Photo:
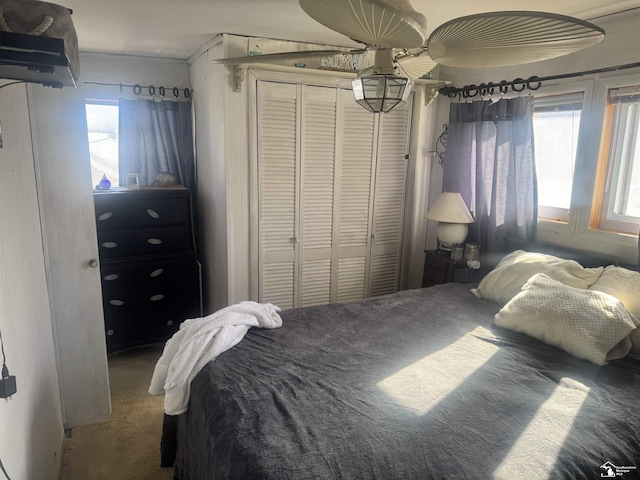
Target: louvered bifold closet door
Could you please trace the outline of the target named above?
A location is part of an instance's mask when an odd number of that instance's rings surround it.
[[[302,86],[301,155],[301,181],[300,186],[301,200],[300,221],[301,243],[301,257],[299,276],[300,306],[305,306],[326,304],[331,302],[332,244],[333,235],[336,120],[337,92],[336,88]]]
[[[338,266],[334,274],[335,295],[333,301],[344,302],[358,300],[367,297],[368,283],[367,278],[370,243],[370,225],[372,217],[372,196],[374,176],[375,140],[375,116],[356,103],[351,90],[340,90],[341,115],[339,119],[339,153],[337,161],[336,191],[339,192],[336,204],[336,220],[337,228],[335,241],[334,258]]]
[[[355,103],[352,92],[346,89],[259,81],[257,91],[257,181],[259,301],[273,303],[284,309],[288,308],[358,300],[369,296],[395,292],[399,286],[408,144],[411,111],[408,104],[389,114],[375,116]]]
[[[298,117],[297,90],[295,85],[270,82],[258,82],[257,101],[258,128],[257,137],[259,220],[259,301],[272,303],[284,309],[295,306],[295,269],[297,249],[296,244],[296,207],[298,200],[297,184],[298,146]]]
[[[373,236],[371,253],[370,296],[376,296],[396,292],[399,287],[403,233],[406,178],[407,174],[411,108],[411,102],[407,102],[390,113],[380,115],[379,124],[373,215]]]

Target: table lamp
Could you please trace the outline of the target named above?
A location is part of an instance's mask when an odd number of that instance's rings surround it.
[[[468,224],[475,222],[465,203],[460,193],[454,192],[444,192],[430,209],[427,214],[427,219],[437,221],[436,233],[438,241],[438,250],[451,251],[454,246],[461,246],[465,242],[468,232]]]

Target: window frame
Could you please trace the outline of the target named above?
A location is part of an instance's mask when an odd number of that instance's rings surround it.
[[[536,242],[570,246],[575,249],[593,252],[630,263],[636,263],[638,256],[638,231],[632,234],[627,234],[599,229],[592,221],[592,214],[599,185],[596,181],[599,172],[598,163],[603,129],[608,127],[604,125],[604,113],[608,88],[636,85],[640,80],[640,67],[631,70],[610,72],[586,77],[583,81],[586,82],[583,114],[584,124],[581,123],[576,165],[574,171],[569,217],[566,223],[542,218],[538,218],[536,238]],[[560,79],[555,91],[568,91],[579,88],[575,79],[566,80]],[[546,95],[552,85],[546,83],[537,92],[541,95]]]
[[[583,112],[585,107],[584,100],[585,93],[584,89],[576,89],[570,88],[571,91],[551,93],[550,91],[544,91],[542,95],[534,95],[534,112],[549,111],[555,110],[566,111],[580,110],[580,123],[578,126],[578,138],[576,142],[575,156],[573,160],[573,173],[575,176],[575,168],[578,161],[578,148],[583,122]],[[545,205],[538,203],[538,219],[567,223],[571,207],[571,197],[567,208]],[[573,191],[573,175],[572,177],[572,193]],[[573,107],[579,104],[580,108]]]
[[[576,148],[576,155],[572,183],[572,189],[569,209],[543,206],[538,205],[538,228],[543,230],[547,228],[556,232],[560,230],[569,233],[574,232],[578,227],[580,209],[576,207],[580,202],[580,187],[584,182],[583,178],[586,164],[588,163],[589,137],[591,106],[594,89],[594,80],[585,80],[544,85],[533,93],[535,104],[535,97],[567,96],[573,94],[582,93],[582,108]]]
[[[620,144],[619,132],[621,128],[631,133],[631,146],[634,150],[639,141],[638,126],[640,122],[640,102],[631,104],[635,112],[632,119],[633,124],[629,126],[626,119],[616,112],[619,103],[611,103],[610,98],[611,90],[635,86],[640,93],[640,82],[630,85],[622,85],[606,88],[607,95],[603,123],[601,146],[599,155],[597,181],[599,187],[594,190],[593,209],[591,219],[591,228],[619,233],[636,234],[640,228],[640,216],[635,216],[616,213],[616,207],[622,196],[627,197],[631,185],[628,181],[620,188],[620,172],[623,168],[627,173],[633,164],[628,162],[623,148]],[[625,176],[630,180],[630,175]]]

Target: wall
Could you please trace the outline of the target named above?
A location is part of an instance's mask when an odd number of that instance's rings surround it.
[[[182,60],[135,56],[92,53],[80,53],[81,79],[85,84],[85,89],[89,94],[98,93],[119,98],[120,94],[118,84],[165,86],[167,88],[176,86],[180,88],[190,87],[189,67],[186,61]],[[130,89],[125,88],[123,92],[127,98],[135,98]],[[94,85],[85,82],[107,83],[116,84],[111,86],[99,85]]]
[[[61,405],[45,272],[45,268],[27,103],[25,85],[13,85],[0,90],[0,106],[3,146],[0,150],[0,328],[10,374],[16,376],[17,392],[10,401],[0,401],[0,458],[12,479],[47,480],[58,477],[63,437]]]
[[[578,52],[555,59],[519,66],[499,68],[469,69],[441,67],[441,77],[452,81],[459,87],[469,84],[476,84],[536,76],[540,77],[595,69],[638,62],[637,48],[640,43],[640,8],[635,10],[591,21],[606,30],[605,39],[598,44]],[[573,213],[573,219],[567,224],[539,222],[538,242],[551,243],[595,253],[623,262],[635,263],[637,259],[636,237],[589,230],[588,223],[600,134],[600,129],[597,108],[586,107],[585,112],[591,112],[592,116],[589,120],[589,130],[586,136],[588,144],[583,150],[585,156],[581,159],[583,168],[577,168],[574,185],[580,185],[578,189],[574,188],[574,198],[578,206]],[[545,83],[543,88],[553,88],[557,85],[567,85],[581,80],[593,81],[597,88],[599,79],[615,76],[639,74],[640,69],[627,70]],[[430,203],[435,202],[442,190],[442,168],[434,161],[431,167],[431,186]],[[448,122],[449,100],[439,95],[436,125],[441,125]],[[427,248],[434,248],[436,243],[434,222],[428,222]]]
[[[435,122],[436,118],[437,100],[427,100],[424,90],[417,90],[415,95],[411,157],[416,160],[410,163],[411,169],[408,173],[408,187],[411,191],[407,198],[412,202],[407,207],[410,213],[405,237],[402,289],[421,288],[424,264],[424,252],[426,243],[427,225],[426,215],[428,210],[433,159],[435,154],[435,142],[439,134],[438,129],[439,125]],[[437,69],[432,75],[437,78],[438,74]]]
[[[198,241],[203,269],[204,312],[206,314],[228,305],[229,292],[227,238],[227,192],[226,181],[227,149],[225,121],[225,68],[212,63],[210,59],[224,57],[222,41],[222,36],[218,38],[190,60],[190,75],[194,92],[196,153],[198,166],[197,170],[199,218],[199,236]]]

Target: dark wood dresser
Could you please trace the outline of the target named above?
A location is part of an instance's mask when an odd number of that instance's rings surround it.
[[[94,196],[107,347],[109,353],[134,346],[166,340],[177,331],[180,323],[185,319],[202,316],[201,287],[201,270],[196,254],[190,191],[181,187],[157,188],[141,187],[137,189],[120,189],[95,191]]]

